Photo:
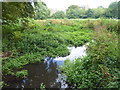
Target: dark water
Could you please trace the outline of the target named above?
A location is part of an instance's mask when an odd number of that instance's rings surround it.
[[[30,64],[23,67],[24,68],[19,70],[28,70],[28,72],[29,76],[27,78],[23,79],[19,79],[14,76],[7,76],[3,75],[3,81],[9,85],[10,86],[6,86],[3,88],[40,88],[40,84],[42,83],[44,84],[46,88],[68,88],[68,84],[66,82],[67,77],[65,75],[61,74],[61,70],[60,72],[59,67],[61,64],[63,67],[64,63],[64,59],[65,60],[69,58],[71,60],[75,60],[73,59],[83,56],[81,55],[85,56],[86,52],[85,53],[86,47],[87,46],[84,46],[80,47],[76,47],[78,48],[72,47],[71,46],[70,52],[71,52],[69,56],[63,57],[58,57],[54,59],[47,57],[46,56],[45,61],[39,62],[41,63]]]
[[[22,69],[23,71],[23,69],[28,70],[29,76],[25,79],[20,79],[16,78],[13,76],[5,76],[3,77],[3,81],[4,81],[10,86],[5,86],[5,88],[39,88],[41,83],[43,83],[44,84],[46,88],[67,88],[68,85],[67,85],[65,81],[66,79],[67,78],[63,75],[61,73],[58,68],[58,64],[56,63],[62,64],[60,65],[64,64],[64,61],[57,61],[57,62],[52,59],[48,58],[49,59],[44,61],[44,62],[32,64],[27,65]]]

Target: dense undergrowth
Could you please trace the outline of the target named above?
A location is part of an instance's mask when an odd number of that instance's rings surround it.
[[[95,32],[93,36],[93,42],[90,42],[87,49],[87,56],[82,58],[83,59],[77,59],[74,61],[66,61],[65,66],[60,69],[63,70],[64,74],[67,75],[69,84],[73,86],[73,88],[119,88],[120,82],[120,77],[119,79],[120,73],[120,69],[119,65],[120,61],[119,59],[118,36],[120,34],[116,33],[118,32],[118,22],[114,20],[100,20],[96,22],[89,21],[88,25],[90,24],[94,30]]]
[[[10,74],[15,75],[14,70],[14,69],[18,69],[23,67],[25,65],[30,63],[34,63],[39,62],[42,60],[44,60],[44,57],[51,57],[53,58],[59,56],[65,56],[69,55],[69,51],[67,47],[70,46],[82,46],[84,43],[89,42],[90,42],[92,37],[91,36],[93,32],[91,29],[82,27],[80,22],[75,20],[37,20],[28,19],[29,22],[27,24],[23,24],[21,21],[23,20],[21,19],[14,23],[10,23],[7,25],[3,25],[3,58],[2,62],[3,67],[2,68],[4,73],[6,74]],[[10,30],[11,28],[11,32]]]
[[[120,77],[119,63],[120,63],[118,50],[118,21],[110,19],[84,20],[69,20],[65,19],[61,20],[56,19],[44,20],[34,20],[28,19],[29,22],[25,24],[21,23],[21,20],[19,20],[15,23],[9,23],[9,25],[3,25],[3,57],[2,61],[3,65],[2,69],[5,74],[10,74],[18,76],[22,73],[24,77],[24,72],[18,71],[15,75],[14,70],[15,69],[21,68],[26,64],[39,62],[45,59],[43,58],[47,56],[50,57],[65,56],[69,55],[69,50],[66,48],[69,46],[75,46],[75,47],[84,45],[87,42],[91,43],[88,45],[87,52],[87,56],[86,56],[81,59],[79,58],[74,61],[69,61],[68,59],[65,63],[65,66],[61,68],[62,69],[64,74],[68,77],[67,79],[69,83],[69,84],[73,86],[73,88],[118,88],[119,84],[119,75]],[[9,55],[4,55],[7,54]]]

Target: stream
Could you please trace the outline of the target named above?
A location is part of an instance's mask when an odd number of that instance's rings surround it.
[[[19,79],[13,76],[5,76],[3,77],[3,81],[9,85],[4,87],[5,88],[40,88],[40,84],[42,83],[44,84],[46,88],[69,88],[68,84],[66,82],[67,77],[65,75],[61,74],[61,70],[60,72],[59,67],[60,65],[64,65],[64,62],[66,59],[73,60],[79,57],[85,56],[86,54],[86,50],[87,46],[85,45],[84,45],[80,47],[68,47],[68,48],[70,51],[70,55],[69,55],[65,57],[59,57],[53,58],[45,57],[45,60],[39,63],[30,64],[25,66],[20,70],[28,70],[28,72],[29,76],[27,78],[23,79]]]

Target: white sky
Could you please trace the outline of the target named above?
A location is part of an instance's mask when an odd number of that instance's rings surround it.
[[[110,3],[116,1],[120,1],[118,0],[40,0],[46,3],[48,7],[48,8],[56,10],[63,10],[67,9],[70,5],[76,5],[80,6],[87,5],[91,8],[95,8],[99,6],[108,7]]]

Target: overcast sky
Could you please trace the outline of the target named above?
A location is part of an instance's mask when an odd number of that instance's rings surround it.
[[[91,8],[95,8],[99,6],[108,7],[110,3],[116,1],[120,1],[118,0],[40,0],[46,3],[48,7],[48,8],[56,10],[63,10],[67,9],[70,5],[79,5],[80,6],[87,5]]]

